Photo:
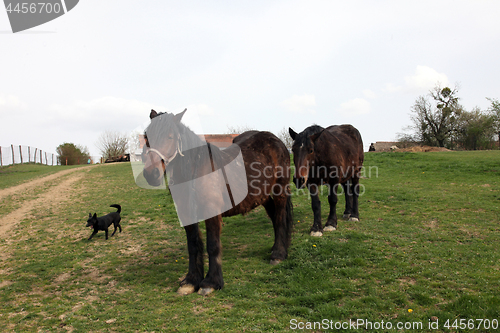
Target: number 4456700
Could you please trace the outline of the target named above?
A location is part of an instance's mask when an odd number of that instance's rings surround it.
[[[491,319],[493,320],[487,319],[458,319],[452,320],[448,319],[445,323],[443,327],[447,329],[463,329],[461,330],[470,329],[498,329],[499,323],[497,319]]]
[[[53,13],[60,13],[62,9],[60,3],[37,3],[31,2],[29,3],[17,3],[13,8],[12,3],[8,3],[6,7],[7,12],[10,13],[14,12],[19,13],[48,13],[48,14]]]

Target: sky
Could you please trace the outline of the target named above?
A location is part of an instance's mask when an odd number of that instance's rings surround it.
[[[276,133],[291,126],[298,133],[314,123],[325,127],[336,124],[352,124],[360,131],[366,151],[372,141],[393,141],[410,123],[410,110],[416,99],[437,85],[459,88],[460,103],[468,110],[478,107],[485,111],[490,104],[486,97],[500,99],[500,19],[500,2],[495,0],[447,1],[292,1],[259,0],[245,1],[179,1],[81,0],[75,8],[59,18],[28,30],[13,35],[5,9],[0,8],[0,146],[27,145],[53,153],[58,145],[67,142],[87,147],[93,156],[101,155],[96,144],[104,131],[132,133],[148,122],[150,109],[175,113],[188,109],[184,121],[197,132],[208,134],[228,133],[229,128],[251,128]]]

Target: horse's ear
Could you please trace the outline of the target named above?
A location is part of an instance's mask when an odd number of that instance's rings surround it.
[[[98,214],[94,213],[93,218],[96,219],[97,219],[97,215]]]
[[[89,218],[93,217],[92,216],[91,212],[90,214],[89,212]]]
[[[150,113],[150,119],[151,119],[155,118],[158,114],[155,110],[152,109]]]
[[[295,141],[295,139],[297,135],[297,134],[293,129],[289,127],[289,133],[293,141],[294,139]]]
[[[314,143],[323,132],[323,131],[320,132],[310,136],[311,141]]]
[[[174,118],[175,122],[180,123],[181,120],[184,114],[187,110],[187,107],[185,110],[180,113],[174,116]]]

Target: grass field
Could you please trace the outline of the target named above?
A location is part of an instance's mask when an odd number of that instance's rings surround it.
[[[309,237],[312,215],[309,199],[305,192],[293,191],[295,227],[288,259],[276,267],[269,265],[271,247],[274,238],[271,224],[262,207],[245,216],[225,218],[222,239],[225,288],[206,297],[197,295],[177,296],[176,291],[180,280],[187,271],[187,249],[184,231],[179,225],[171,197],[164,191],[141,189],[135,185],[129,163],[95,166],[74,172],[84,173],[63,204],[45,205],[34,210],[0,241],[0,332],[257,332],[306,331],[362,331],[385,332],[403,331],[414,332],[495,331],[494,326],[500,327],[500,151],[482,151],[477,152],[403,153],[370,153],[365,156],[365,177],[362,182],[365,192],[360,199],[360,222],[339,221],[339,229],[320,238]],[[122,232],[106,241],[101,231],[89,242],[90,231],[84,227],[89,211],[101,215],[115,210],[107,206],[115,203],[122,205]],[[2,207],[19,207],[29,193],[4,197],[0,216],[7,214]],[[15,173],[16,165],[7,176],[0,168],[0,184],[10,184],[3,177],[17,177],[16,182],[31,179]],[[328,212],[327,199],[322,197],[323,220]],[[341,197],[337,213],[342,214],[344,201]],[[350,322],[365,322],[354,330]]]
[[[38,164],[30,163],[25,164],[9,165],[10,166],[0,167],[0,189],[6,188],[23,183],[35,178],[48,175],[53,174],[59,171],[72,168],[81,167],[81,165],[69,166],[50,166]]]

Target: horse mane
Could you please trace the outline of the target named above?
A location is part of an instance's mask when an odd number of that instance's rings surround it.
[[[294,141],[294,145],[299,145],[306,144],[309,139],[310,136],[321,132],[325,129],[324,128],[318,125],[312,125],[308,127],[303,131],[297,135]]]

